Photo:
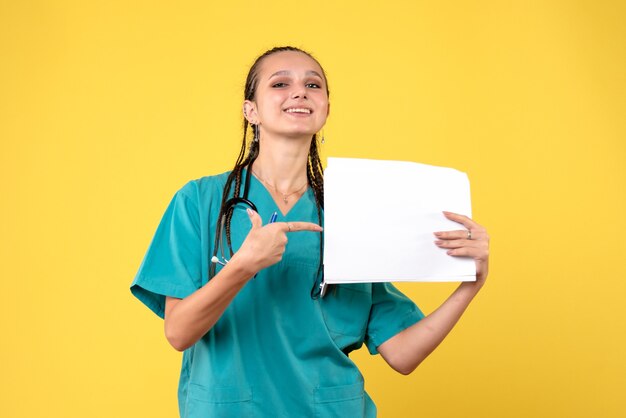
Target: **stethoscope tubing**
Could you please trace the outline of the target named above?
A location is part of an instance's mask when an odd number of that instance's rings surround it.
[[[223,238],[226,220],[237,204],[242,204],[258,213],[257,207],[248,197],[250,184],[251,170],[248,165],[246,172],[246,177],[244,183],[244,187],[243,196],[240,197],[236,196],[229,199],[224,203],[223,209],[220,210],[220,217],[216,226],[216,232],[215,247],[210,261],[209,274],[209,279],[215,275],[216,264],[224,266],[230,261],[226,257],[224,248],[227,246],[230,254],[229,257],[232,257],[233,253],[231,243],[227,242],[228,245],[223,245]],[[318,297],[324,297],[328,288],[328,284],[323,279],[323,272],[321,282],[317,287],[317,279],[310,296],[315,299]],[[218,252],[221,257],[221,260],[218,256]]]

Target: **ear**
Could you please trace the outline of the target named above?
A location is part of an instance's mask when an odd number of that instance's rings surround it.
[[[249,100],[245,100],[243,104],[243,113],[248,122],[255,125],[258,124],[258,115],[256,105],[253,101]]]
[[[326,117],[328,117],[330,113],[330,102],[328,102],[327,109],[327,113]]]

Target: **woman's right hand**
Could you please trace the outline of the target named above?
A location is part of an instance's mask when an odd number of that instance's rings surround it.
[[[233,256],[229,263],[236,262],[252,276],[263,269],[279,262],[282,258],[288,241],[287,234],[293,232],[303,231],[322,232],[322,227],[314,223],[306,222],[276,222],[263,226],[261,217],[258,213],[248,208],[247,211],[253,226],[239,249]]]

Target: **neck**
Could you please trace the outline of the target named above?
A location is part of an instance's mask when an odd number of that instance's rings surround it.
[[[305,184],[307,180],[306,169],[311,137],[301,139],[287,138],[283,139],[277,138],[273,138],[265,136],[261,140],[261,145],[259,154],[253,164],[252,170],[267,183],[279,190],[292,190]]]

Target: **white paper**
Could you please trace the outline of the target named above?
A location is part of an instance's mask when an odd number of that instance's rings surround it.
[[[471,216],[471,203],[469,181],[466,174],[454,169],[409,162],[337,158],[329,158],[327,167],[324,173],[324,278],[327,283],[379,282],[398,281],[475,281],[475,262],[470,258],[453,257],[435,245],[434,231],[465,230],[463,226],[444,217],[443,210]]]

